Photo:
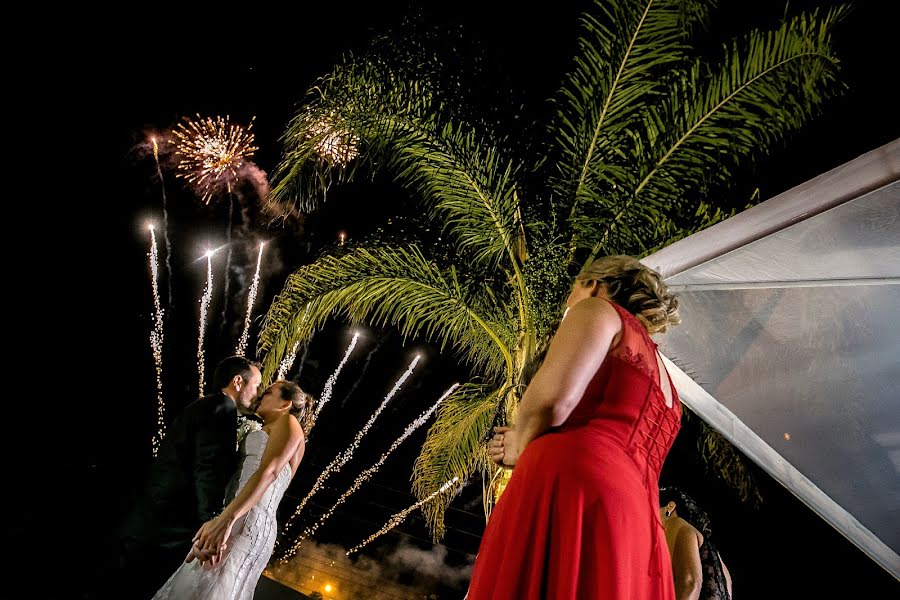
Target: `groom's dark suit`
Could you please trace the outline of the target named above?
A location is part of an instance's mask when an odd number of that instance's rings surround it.
[[[202,524],[222,509],[227,484],[237,466],[236,436],[237,414],[235,402],[219,391],[204,397],[188,405],[167,431],[153,465],[145,492],[130,515],[124,528],[126,584],[134,598],[152,597],[185,558],[191,546],[193,536]]]

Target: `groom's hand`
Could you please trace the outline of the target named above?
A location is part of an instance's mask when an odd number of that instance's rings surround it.
[[[215,554],[213,550],[205,550],[196,543],[194,543],[185,559],[185,563],[189,563],[196,559],[202,564],[211,561],[215,558]]]

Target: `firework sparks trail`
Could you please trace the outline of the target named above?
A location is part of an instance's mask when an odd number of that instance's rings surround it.
[[[402,385],[410,376],[421,358],[418,354],[410,364],[407,369],[397,380],[380,405],[360,431],[356,435],[350,446],[336,457],[322,472],[307,495],[301,502],[287,521],[284,527],[284,532],[289,528],[293,520],[297,517],[308,502],[322,486],[327,478],[336,473],[351,459],[361,440],[370,429],[377,418]],[[282,560],[286,560],[296,552],[301,542],[297,540],[292,547],[285,555]]]
[[[238,344],[236,352],[239,356],[244,356],[249,336],[250,323],[253,305],[255,301],[258,289],[260,274],[261,261],[265,243],[260,244],[255,273],[248,294],[248,304],[245,318],[243,331]]]
[[[276,380],[285,380],[287,372],[291,369],[296,356],[301,341],[296,341],[289,354],[284,358],[280,364]]]
[[[363,471],[344,494],[340,496],[333,506],[312,526],[307,528],[298,539],[298,543],[314,534],[317,529],[330,517],[337,508],[341,505],[367,481],[371,479],[377,472],[394,450],[414,432],[427,421],[438,407],[460,384],[455,383],[438,399],[436,403],[407,426],[403,433],[381,456],[373,466]]]
[[[333,392],[333,388],[342,369],[357,344],[360,335],[357,331],[353,336],[351,341],[342,359],[336,369],[326,381],[322,394],[318,402],[315,413],[316,420],[323,407],[330,399]]]
[[[291,368],[295,360],[296,356],[301,340],[298,340],[293,346],[290,352],[284,358],[280,364],[278,373],[277,380],[285,380],[287,374]],[[302,316],[300,322],[304,320],[310,307],[310,303],[308,303],[305,308]],[[306,350],[308,347],[309,340],[307,340],[307,344],[304,348],[303,360],[305,360],[306,354]],[[302,360],[301,362],[300,369],[302,369]]]
[[[159,160],[159,156],[158,143],[155,137],[151,137],[157,173],[160,181],[161,189],[163,216],[163,230],[166,252],[166,256],[165,260],[167,272],[167,287],[168,291],[167,306],[171,311],[172,308],[172,286],[171,251],[171,247],[168,230],[167,198],[165,188],[165,184]]]
[[[220,331],[224,331],[224,328],[227,321],[227,313],[229,297],[230,278],[230,274],[232,254],[232,229],[234,205],[234,199],[233,195],[229,193],[229,210],[226,231],[226,245],[227,249],[224,274],[223,289],[223,300],[222,315],[220,323]]]
[[[207,323],[207,315],[212,295],[213,277],[211,259],[213,251],[207,251],[206,255],[207,261],[207,280],[201,300],[199,334],[198,337],[198,350],[199,394],[202,397],[204,390],[205,370],[204,344],[204,340]]]
[[[359,375],[354,381],[352,386],[342,401],[340,407],[343,408],[349,400],[363,379],[367,371],[372,358],[376,351],[379,350],[384,343],[384,337],[379,337],[376,345],[371,349],[367,355]]]
[[[159,445],[165,435],[165,423],[164,419],[165,409],[163,398],[162,379],[163,322],[164,311],[161,307],[158,282],[159,271],[158,248],[153,225],[149,225],[151,240],[150,264],[152,283],[152,291],[154,303],[153,328],[150,334],[150,341],[156,373],[157,395],[157,423],[158,429],[152,440],[152,454],[155,458],[159,449]]]
[[[309,340],[304,345],[302,355],[301,355],[297,373],[297,378],[299,378],[306,361],[312,336],[311,336]]]
[[[177,152],[181,157],[178,167],[178,176],[197,186],[205,203],[209,203],[214,193],[224,184],[228,192],[232,192],[232,185],[238,178],[239,169],[253,154],[258,148],[253,145],[255,136],[252,132],[253,119],[247,129],[229,122],[229,116],[203,119],[197,114],[197,121],[185,117],[185,122],[178,125],[174,132],[179,140]]]
[[[358,551],[375,539],[386,533],[403,522],[408,516],[411,513],[425,504],[431,501],[439,495],[445,492],[458,482],[459,478],[455,477],[443,485],[437,490],[424,499],[417,502],[415,504],[392,516],[388,521],[381,529],[364,540],[359,544],[345,553],[349,556],[353,553]]]

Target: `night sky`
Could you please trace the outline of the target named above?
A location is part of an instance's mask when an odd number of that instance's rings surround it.
[[[158,5],[141,5],[139,15],[85,14],[35,17],[35,41],[52,49],[52,57],[27,70],[23,109],[14,116],[15,126],[29,125],[16,178],[27,178],[29,193],[17,204],[14,224],[27,229],[31,243],[22,251],[12,250],[12,274],[22,287],[12,295],[20,342],[13,350],[26,362],[26,403],[16,402],[16,415],[28,419],[16,442],[14,481],[22,480],[27,501],[17,501],[11,534],[24,541],[19,581],[30,590],[48,587],[46,558],[57,575],[50,579],[51,597],[86,598],[105,567],[112,530],[136,493],[148,467],[155,416],[155,381],[148,339],[152,306],[147,259],[149,238],[143,222],[161,217],[161,189],[146,136],[170,129],[183,117],[226,115],[244,125],[255,115],[258,168],[271,174],[281,152],[278,139],[309,86],[346,51],[363,49],[373,36],[395,26],[428,3],[387,2],[284,8],[254,3],[232,13],[202,13]],[[897,582],[760,471],[758,480],[766,502],[759,510],[739,504],[719,480],[707,479],[696,460],[692,439],[681,435],[663,477],[682,486],[707,508],[740,598],[840,595],[868,583],[886,590]],[[756,187],[763,200],[900,136],[900,128],[887,86],[898,58],[880,2],[860,2],[837,36],[848,92],[830,104],[825,114],[748,172],[734,196],[743,199]],[[349,442],[417,351],[425,361],[382,416],[362,452],[313,502],[319,514],[448,386],[466,375],[450,356],[418,340],[403,341],[395,332],[366,328],[311,439],[310,449],[284,503],[292,509],[324,466]],[[269,240],[251,338],[252,350],[263,312],[290,272],[336,241],[341,230],[353,239],[409,207],[391,187],[358,185],[333,192],[323,209],[299,222],[270,224],[248,188],[234,203],[229,306],[223,300],[224,251],[214,258],[216,286],[207,339],[207,380],[218,359],[232,352],[242,327],[244,304],[259,240]],[[527,106],[537,106],[555,91],[574,49],[579,2],[553,2],[548,8],[525,11],[516,2],[464,2],[423,9],[426,22],[462,27]],[[163,170],[172,244],[173,305],[166,319],[164,362],[165,399],[171,411],[196,397],[197,308],[205,277],[204,248],[224,245],[230,201],[220,198],[205,207],[168,168]],[[413,503],[407,479],[427,424],[391,457],[381,473],[338,512],[317,536],[320,542],[354,545],[379,528],[391,514]],[[483,526],[479,482],[473,481],[454,505],[448,520],[448,565],[458,566],[475,552]],[[298,382],[316,396],[340,359],[352,332],[338,321],[313,339]],[[423,520],[415,517],[371,547],[373,555],[404,543],[431,550]],[[722,30],[779,16],[783,2],[769,0],[719,15]],[[165,262],[161,260],[161,292],[166,302]],[[791,2],[792,7],[829,5],[825,2]],[[28,250],[48,243],[54,255]]]

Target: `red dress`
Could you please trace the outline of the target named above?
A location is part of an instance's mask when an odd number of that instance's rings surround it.
[[[616,600],[675,600],[671,565],[663,530],[659,520],[658,480],[661,467],[680,427],[681,408],[672,385],[673,408],[667,407],[659,383],[655,345],[635,316],[613,303],[623,323],[622,333],[566,422],[533,440],[519,458],[509,482],[493,512],[483,536],[471,579],[468,600],[591,599]]]

